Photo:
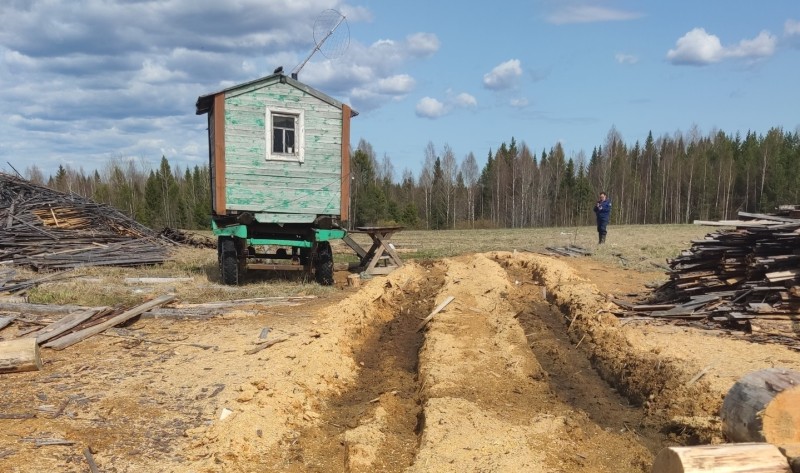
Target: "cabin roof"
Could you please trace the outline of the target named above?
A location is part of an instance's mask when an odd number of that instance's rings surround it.
[[[342,110],[344,104],[322,92],[281,73],[276,73],[261,78],[232,86],[216,92],[198,97],[196,104],[196,114],[201,115],[209,112],[213,104],[214,96],[261,83],[267,86],[277,82],[288,84],[298,89],[302,90],[324,102],[325,102]],[[356,111],[351,109],[351,118],[359,114]]]

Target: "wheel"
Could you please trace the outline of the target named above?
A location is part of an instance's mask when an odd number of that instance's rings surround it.
[[[332,250],[329,242],[320,242],[318,244],[316,254],[314,259],[315,275],[315,279],[318,284],[328,286],[333,285],[334,281],[334,270]]]
[[[240,273],[240,264],[236,249],[235,241],[229,237],[220,237],[218,243],[218,248],[220,271],[222,283],[228,285],[238,285]]]

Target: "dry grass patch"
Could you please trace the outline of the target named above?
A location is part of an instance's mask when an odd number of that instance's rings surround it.
[[[325,296],[337,289],[320,286],[312,281],[308,281],[300,274],[272,274],[265,272],[251,272],[244,284],[237,286],[224,286],[219,281],[217,254],[215,250],[182,247],[175,250],[173,259],[159,265],[136,267],[92,267],[78,268],[71,272],[68,278],[42,285],[30,291],[29,300],[34,303],[89,305],[130,306],[155,296],[174,291],[182,303],[198,303],[259,297],[309,295]],[[176,280],[156,283],[128,283],[125,278],[177,278]],[[18,275],[22,278],[41,277],[36,273],[25,270],[18,270]]]
[[[639,225],[609,226],[607,245],[597,245],[597,235],[595,227],[566,227],[519,229],[506,229],[446,230],[438,231],[410,230],[396,233],[392,240],[403,258],[424,259],[434,259],[478,252],[503,251],[522,251],[539,252],[550,246],[578,245],[594,251],[594,258],[604,263],[617,264],[639,270],[653,270],[653,264],[664,264],[666,258],[675,257],[681,250],[690,247],[692,239],[701,238],[709,232],[709,227],[694,225]],[[355,233],[354,237],[362,246],[370,242],[365,235]]]
[[[174,249],[174,258],[160,265],[138,267],[89,267],[75,269],[67,279],[44,284],[30,292],[30,301],[40,303],[120,306],[136,304],[150,297],[167,292],[175,292],[183,303],[196,303],[257,297],[305,295],[325,296],[338,289],[320,286],[298,273],[278,273],[251,271],[243,285],[233,287],[220,284],[216,250],[181,247]],[[579,245],[594,251],[592,258],[603,264],[620,266],[639,271],[659,271],[667,258],[673,257],[691,245],[691,240],[701,238],[709,232],[709,228],[695,225],[639,225],[635,226],[610,226],[607,245],[597,245],[595,227],[569,227],[522,229],[424,231],[412,230],[395,233],[392,242],[404,259],[437,259],[465,254],[495,251],[517,251],[540,252],[549,246]],[[124,279],[133,277],[191,278],[191,281],[178,281],[155,284],[126,284]],[[337,262],[356,261],[355,255],[342,241],[334,242],[334,254]],[[42,274],[18,268],[19,278],[37,278]],[[371,240],[364,234],[353,234],[354,239],[368,248]]]

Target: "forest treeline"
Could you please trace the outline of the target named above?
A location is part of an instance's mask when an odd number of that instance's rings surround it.
[[[509,228],[587,225],[593,223],[592,207],[600,190],[608,193],[613,203],[612,224],[688,223],[697,220],[735,219],[738,211],[769,212],[781,204],[800,203],[800,136],[775,127],[763,135],[753,132],[731,135],[718,130],[704,136],[696,129],[657,137],[650,133],[644,142],[626,143],[616,128],[611,129],[602,145],[597,147],[587,156],[583,152],[567,157],[560,143],[539,152],[513,138],[489,151],[482,166],[472,151],[459,159],[447,143],[438,148],[431,141],[422,152],[422,169],[416,174],[406,167],[398,176],[388,154],[379,159],[370,143],[362,139],[351,155],[351,219],[354,226],[397,223],[410,228],[444,229],[453,228]],[[36,166],[28,167],[25,178],[58,190],[76,193],[111,205],[152,228],[166,227],[204,230],[210,223],[210,187],[208,166],[180,169],[163,156],[156,170],[132,161],[112,161],[105,169],[88,173],[61,166],[54,176],[45,177]]]

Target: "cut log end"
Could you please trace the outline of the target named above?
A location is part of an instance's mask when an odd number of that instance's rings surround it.
[[[749,472],[770,473],[791,473],[789,462],[776,446],[763,443],[744,443],[736,444],[711,445],[690,447],[667,447],[656,456],[651,473],[696,473],[712,471],[722,473],[745,473]]]
[[[723,430],[728,440],[735,442],[766,442],[774,444],[785,444],[800,443],[800,373],[780,368],[771,368],[750,373],[735,383],[726,396],[720,413],[723,423]]]
[[[0,373],[10,373],[42,370],[42,362],[40,356],[40,350],[35,338],[30,337],[0,342]]]

